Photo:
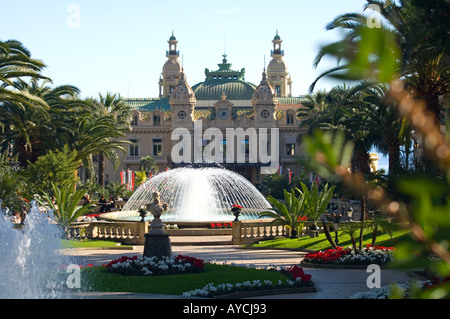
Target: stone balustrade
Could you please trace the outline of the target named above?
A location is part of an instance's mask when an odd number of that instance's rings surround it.
[[[232,238],[233,244],[247,244],[261,240],[268,239],[272,239],[278,237],[285,237],[289,235],[289,229],[280,223],[272,223],[272,221],[257,221],[253,222],[249,221],[237,222],[233,222],[233,227]]]
[[[106,240],[111,240],[125,244],[137,245],[144,244],[145,239],[144,234],[148,232],[148,223],[132,222],[100,222],[80,223],[75,223],[71,225],[69,232],[69,236],[73,238],[78,238],[82,237],[91,239]],[[80,235],[84,233],[84,236]]]
[[[272,223],[272,220],[261,220],[257,221],[242,221],[234,222],[231,229],[186,228],[178,229],[166,229],[165,232],[171,236],[227,236],[232,235],[231,244],[239,245],[248,244],[264,240],[290,236],[290,229],[279,222]],[[69,229],[68,234],[70,238],[84,238],[104,240],[111,240],[129,245],[143,245],[145,241],[144,235],[149,232],[149,222],[105,221],[95,221],[93,222],[85,222],[73,223]],[[311,223],[305,222],[302,228],[299,232],[298,236],[308,236],[312,235],[308,227]],[[317,223],[318,229],[316,233],[323,233],[323,224]],[[326,227],[333,227],[333,222],[326,222]],[[342,222],[340,227],[345,226]]]

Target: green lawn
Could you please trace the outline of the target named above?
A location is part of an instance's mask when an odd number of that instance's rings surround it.
[[[109,292],[159,293],[157,294],[180,295],[184,292],[196,289],[202,288],[209,283],[219,284],[224,283],[237,283],[246,281],[261,280],[270,280],[274,282],[281,280],[284,282],[287,278],[286,276],[274,271],[247,268],[225,265],[205,264],[205,272],[194,274],[186,274],[163,276],[124,276],[117,274],[112,274],[108,273],[105,267],[83,268],[82,275],[82,286],[84,291]]]
[[[262,248],[273,248],[296,249],[302,250],[306,249],[315,251],[329,249],[331,248],[330,242],[326,239],[325,234],[321,233],[319,237],[313,238],[307,236],[293,239],[285,238],[263,241],[259,243],[251,245],[251,247]],[[405,230],[400,230],[398,231],[394,231],[392,238],[386,233],[379,233],[377,237],[376,245],[391,247],[402,241],[410,240],[409,231]],[[338,231],[339,246],[343,247],[347,247],[351,246],[350,236],[342,233]],[[371,244],[372,240],[372,230],[365,230],[363,237],[363,245]],[[357,232],[358,236],[356,238],[357,243],[359,243],[359,232]],[[335,239],[335,233],[331,232],[333,239]]]
[[[93,240],[88,239],[85,239],[81,240],[62,240],[61,246],[64,248],[76,248],[103,247],[114,247],[121,246],[125,247],[125,245],[120,245],[120,243],[115,242],[111,241]]]

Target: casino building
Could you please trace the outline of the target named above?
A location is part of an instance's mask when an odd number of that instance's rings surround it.
[[[202,134],[207,132],[208,128],[216,128],[223,132],[223,137],[219,142],[220,153],[214,153],[224,157],[220,164],[229,169],[240,173],[255,184],[260,184],[265,175],[260,168],[269,165],[259,159],[249,161],[251,151],[249,145],[252,141],[247,138],[232,143],[226,137],[226,130],[241,128],[245,131],[251,128],[255,129],[259,138],[264,140],[259,147],[267,147],[269,154],[272,145],[277,145],[278,156],[277,163],[282,173],[299,174],[298,157],[303,154],[297,139],[299,125],[296,110],[301,107],[301,97],[292,97],[292,80],[284,58],[283,41],[277,33],[272,41],[271,59],[266,70],[262,70],[261,81],[258,85],[245,81],[245,68],[238,70],[233,69],[225,53],[216,70],[205,69],[205,81],[190,86],[188,82],[188,74],[185,74],[179,59],[178,41],[173,34],[168,41],[167,60],[163,66],[159,81],[159,97],[141,99],[129,98],[124,100],[133,108],[132,130],[126,137],[130,142],[127,153],[120,159],[120,167],[114,171],[112,164],[107,162],[105,166],[105,179],[109,181],[121,181],[120,172],[139,170],[140,160],[143,156],[151,155],[156,161],[160,172],[188,164],[188,160],[181,162],[174,161],[172,150],[181,141],[172,139],[172,133],[180,129],[193,134],[195,129],[201,123]],[[200,140],[191,139],[190,146],[182,149],[179,154],[184,155],[186,149],[206,148],[212,140],[202,135]],[[230,159],[226,157],[231,153],[230,147],[234,147],[236,155],[240,147],[245,160]],[[272,140],[271,129],[278,129],[277,141]],[[262,137],[260,131],[265,128],[269,132]],[[198,161],[194,153],[191,157],[191,163]]]

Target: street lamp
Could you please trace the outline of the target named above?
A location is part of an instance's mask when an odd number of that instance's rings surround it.
[[[347,216],[349,220],[352,220],[353,210],[353,209],[350,205],[347,210]]]
[[[336,214],[334,214],[332,215],[333,227],[335,231],[335,242],[337,246],[339,242],[338,237],[338,230],[340,219],[340,215]]]

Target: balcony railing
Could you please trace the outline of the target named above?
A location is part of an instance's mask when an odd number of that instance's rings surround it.
[[[172,55],[170,56],[177,55],[179,56],[180,52],[179,50],[178,50],[169,50],[171,51],[166,51],[166,56]]]

